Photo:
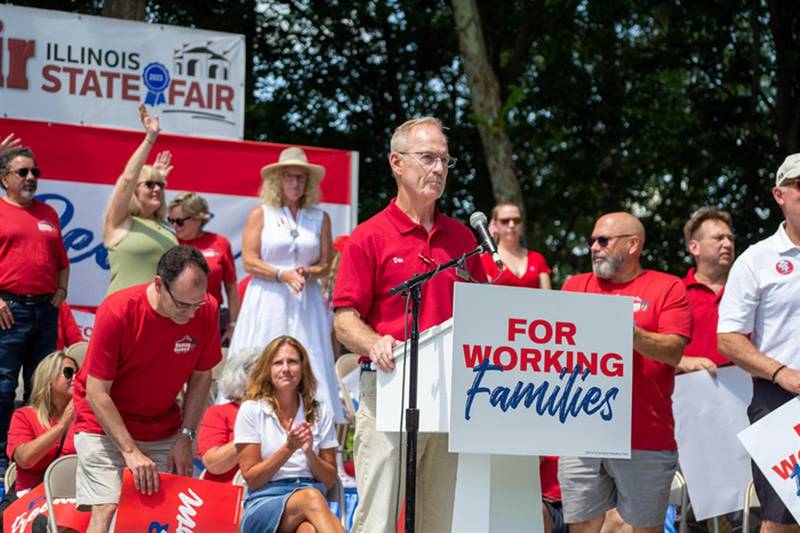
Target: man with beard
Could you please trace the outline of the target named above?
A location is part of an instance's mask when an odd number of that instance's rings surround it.
[[[58,308],[67,295],[69,265],[56,212],[50,207],[34,198],[40,173],[31,150],[24,147],[12,147],[5,150],[0,149],[0,185],[6,194],[0,200],[0,471],[4,472],[7,465],[6,449],[8,428],[14,407],[15,394],[20,368],[23,372],[26,404],[30,393],[32,375],[39,362],[56,348],[58,325]]]
[[[712,208],[704,208],[697,211],[687,222],[684,227],[684,234],[688,250],[695,260],[695,267],[690,268],[683,281],[686,288],[693,316],[693,325],[692,338],[685,348],[683,356],[677,368],[677,372],[691,372],[705,369],[714,374],[717,367],[731,364],[730,360],[718,352],[716,332],[720,302],[723,296],[725,284],[734,259],[734,240],[731,217],[729,213]]]
[[[636,531],[656,533],[662,530],[672,479],[677,466],[677,453],[671,404],[675,370],[691,333],[691,313],[685,289],[679,278],[663,273],[642,268],[640,258],[645,240],[644,228],[638,219],[628,213],[618,212],[604,215],[599,218],[587,243],[590,247],[593,272],[574,276],[565,283],[561,290],[590,293],[628,296],[634,298],[632,441],[631,459],[560,458],[559,469],[564,515],[572,533],[598,533],[601,529],[606,511],[616,507],[622,519]]]

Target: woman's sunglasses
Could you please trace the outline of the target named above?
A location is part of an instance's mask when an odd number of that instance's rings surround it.
[[[194,217],[188,216],[184,217],[178,218],[168,217],[167,216],[167,220],[170,224],[175,225],[179,227],[182,227],[186,221],[193,218]]]
[[[157,184],[162,190],[164,189],[166,184],[164,181],[152,180],[147,180],[139,183],[142,184],[149,190],[153,190],[156,186]]]
[[[62,373],[64,377],[68,380],[72,380],[74,377],[77,371],[78,370],[72,367],[65,367],[63,368],[62,369]]]

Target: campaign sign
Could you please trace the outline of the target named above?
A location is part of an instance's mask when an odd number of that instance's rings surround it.
[[[35,519],[40,515],[49,516],[43,484],[39,484],[10,505],[3,513],[3,533],[30,533]],[[79,512],[76,507],[74,498],[56,498],[53,502],[57,525],[77,531],[86,531],[90,518],[90,512]]]
[[[796,397],[738,434],[739,439],[778,495],[797,521],[800,521],[800,398]]]
[[[125,469],[116,522],[116,531],[171,532],[212,531],[218,533],[237,533],[241,516],[243,488],[236,485],[159,473],[159,492],[151,495],[141,494],[135,487],[133,477],[129,469]]]
[[[626,458],[630,456],[631,428],[633,298],[625,297],[460,283],[455,286],[451,405],[450,410],[450,452],[522,455],[552,455]]]
[[[139,130],[139,118],[129,110],[141,102],[161,115],[160,127],[166,131],[191,135],[242,139],[244,123],[245,59],[244,36],[240,35],[47,10],[0,5],[0,39],[4,38],[8,45],[0,48],[0,106],[5,117],[76,124],[97,125]]]

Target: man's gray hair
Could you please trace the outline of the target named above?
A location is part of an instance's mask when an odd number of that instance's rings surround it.
[[[400,152],[407,149],[407,138],[409,134],[414,128],[425,125],[435,126],[446,138],[444,131],[444,127],[441,121],[437,118],[429,116],[408,120],[396,128],[392,136],[389,149],[393,152]]]
[[[224,366],[219,382],[219,389],[223,396],[230,401],[236,401],[241,400],[249,383],[250,377],[250,369],[261,353],[254,348],[245,348],[233,354],[229,354]]]

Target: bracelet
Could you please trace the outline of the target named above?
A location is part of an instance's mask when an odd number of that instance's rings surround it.
[[[777,368],[772,375],[771,381],[774,385],[777,376],[780,371],[787,367],[787,365],[785,364],[783,364]]]
[[[281,280],[280,278],[282,273],[281,269],[276,269],[275,277],[275,281],[279,283],[281,282]]]

